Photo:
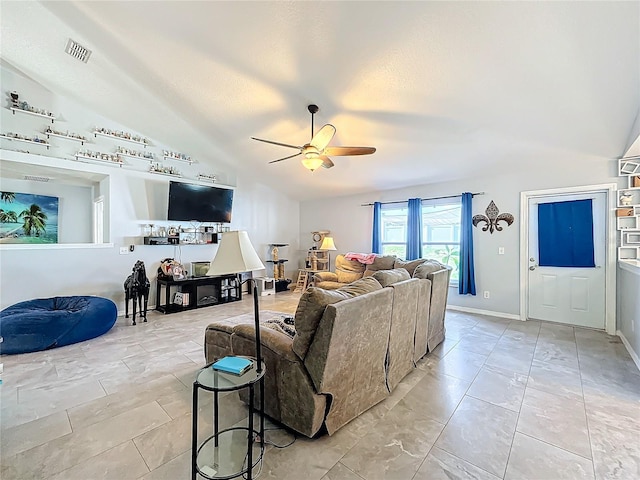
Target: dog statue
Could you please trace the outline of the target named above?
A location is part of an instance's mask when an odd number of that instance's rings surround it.
[[[133,303],[133,321],[132,325],[136,325],[136,307],[138,306],[140,313],[140,317],[143,318],[143,322],[147,322],[147,311],[150,283],[147,277],[144,262],[138,260],[135,264],[132,270],[132,274],[128,276],[124,283],[125,297],[125,318],[129,318],[128,310],[130,298]]]

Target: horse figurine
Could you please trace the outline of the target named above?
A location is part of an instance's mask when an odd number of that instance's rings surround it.
[[[132,325],[136,325],[136,307],[139,306],[140,316],[147,323],[147,309],[150,286],[150,283],[147,277],[144,262],[138,260],[133,267],[132,274],[124,281],[125,299],[125,318],[129,318],[128,310],[130,298],[133,303],[133,321]]]

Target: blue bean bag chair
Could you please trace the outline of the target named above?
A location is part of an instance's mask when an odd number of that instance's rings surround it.
[[[40,351],[72,344],[100,336],[112,328],[117,318],[117,308],[113,301],[105,298],[90,296],[70,296],[24,301],[0,311],[0,334],[3,338],[0,348],[0,354],[16,354]]]

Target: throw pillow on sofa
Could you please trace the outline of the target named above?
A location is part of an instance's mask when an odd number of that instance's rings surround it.
[[[374,278],[384,287],[400,282],[400,281],[409,280],[411,277],[406,269],[402,268],[386,270],[381,270],[373,273],[372,278]]]
[[[365,265],[355,260],[348,260],[342,255],[337,255],[335,262],[335,272],[337,276],[337,281],[340,283],[351,283],[363,277],[363,273],[365,269]]]
[[[419,278],[426,279],[428,274],[438,271],[446,266],[435,260],[424,260],[420,265],[416,267],[413,273],[413,278]]]
[[[381,270],[390,270],[394,268],[394,264],[397,258],[396,256],[390,255],[385,256],[377,256],[375,259],[373,264],[367,265],[365,270],[364,277],[372,276],[374,272]]]
[[[408,271],[409,275],[413,276],[414,272],[417,267],[425,262],[425,259],[419,259],[408,261],[397,259],[394,263],[394,269],[402,268]]]
[[[297,307],[294,319],[296,333],[293,340],[293,349],[300,359],[304,359],[310,346],[325,309],[327,305],[382,289],[380,283],[374,278],[368,278],[358,279],[357,281],[335,290],[326,290],[315,287],[310,287],[302,294]]]

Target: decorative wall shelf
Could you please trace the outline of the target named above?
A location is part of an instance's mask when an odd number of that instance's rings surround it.
[[[101,132],[97,130],[93,130],[94,137],[100,136],[129,142],[137,144],[142,145],[146,148],[149,144],[146,139],[137,139],[140,137],[134,136],[130,137],[122,136],[115,134],[111,133]]]
[[[44,141],[38,141],[30,140],[26,138],[18,137],[14,137],[3,134],[0,134],[0,138],[3,138],[11,141],[15,141],[33,144],[39,145],[46,146],[47,150],[49,149],[50,145],[49,143],[43,140]]]
[[[149,171],[149,172],[155,175],[162,175],[166,176],[173,177],[181,178],[182,176],[179,172],[177,173],[168,173],[160,171],[152,170]]]
[[[42,133],[48,137],[46,138],[55,137],[74,141],[82,143],[80,145],[84,145],[86,138],[81,136],[76,137],[74,136],[68,135],[52,132],[46,132],[46,131]]]
[[[122,167],[124,163],[120,157],[114,156],[118,158],[117,160],[107,158],[95,157],[79,153],[75,155],[76,160],[80,160],[80,159],[92,161],[104,164],[110,164],[110,165]],[[103,154],[106,155],[108,154]]]
[[[16,112],[18,112],[31,115],[45,118],[50,119],[52,123],[54,122],[56,118],[51,114],[46,114],[35,112],[29,110],[25,110],[21,108],[14,107],[10,107],[10,110],[13,112],[14,116]]]
[[[217,176],[213,174],[198,174],[197,180],[204,181],[215,183],[217,180]]]
[[[640,156],[633,156],[619,159],[619,176],[632,175],[640,175]]]
[[[126,157],[140,160],[144,160],[149,162],[153,162],[154,160],[154,158],[149,158],[137,155],[133,155],[125,153],[119,152],[117,152],[118,155]]]
[[[81,129],[74,132],[67,130],[59,131],[47,122],[33,134],[42,135],[40,142],[35,135],[0,134],[0,140],[5,139],[11,141],[45,146],[49,152],[25,146],[19,143],[11,144],[3,142],[0,151],[4,151],[72,162],[80,160],[102,164],[123,166],[135,174],[147,174],[160,175],[183,179],[204,185],[218,183],[220,176],[212,173],[197,173],[199,169],[182,167],[173,162],[181,162],[189,165],[200,163],[186,154],[172,150],[161,144],[154,144],[151,140],[135,132],[116,129],[100,127],[98,120],[85,130]],[[23,101],[16,91],[10,91],[8,103],[3,106],[15,116],[16,112],[48,119],[53,123],[63,118],[60,112],[56,115],[48,110],[36,108]],[[95,139],[99,136],[143,146],[143,150],[133,145],[128,149],[126,144],[119,142],[97,142],[90,137],[92,133]],[[129,158],[150,161],[152,170],[146,169],[149,165],[130,161]],[[78,148],[57,140],[55,138],[78,143],[84,147]],[[84,148],[85,145],[102,150],[102,152],[92,152]],[[76,165],[69,168],[76,169],[87,168]],[[58,156],[53,156],[50,147],[57,147],[53,151]],[[235,187],[219,184],[225,187],[233,188]],[[14,118],[14,123],[20,120]]]
[[[196,163],[190,156],[178,152],[166,151],[168,150],[163,150],[163,158],[166,159],[184,162],[189,163],[189,164]]]
[[[618,164],[618,172],[619,176],[627,177],[627,188],[620,189],[617,193],[616,214],[616,220],[617,228],[620,232],[620,243],[618,249],[618,260],[640,260],[640,156],[634,156],[619,159]]]
[[[171,160],[178,161],[190,164],[190,165],[196,162],[189,157],[185,158],[180,158],[169,156],[164,155],[163,158],[166,160]]]
[[[145,153],[126,149],[118,146],[115,152],[119,155],[137,159],[146,160],[151,162],[155,160],[154,154],[150,152]]]

